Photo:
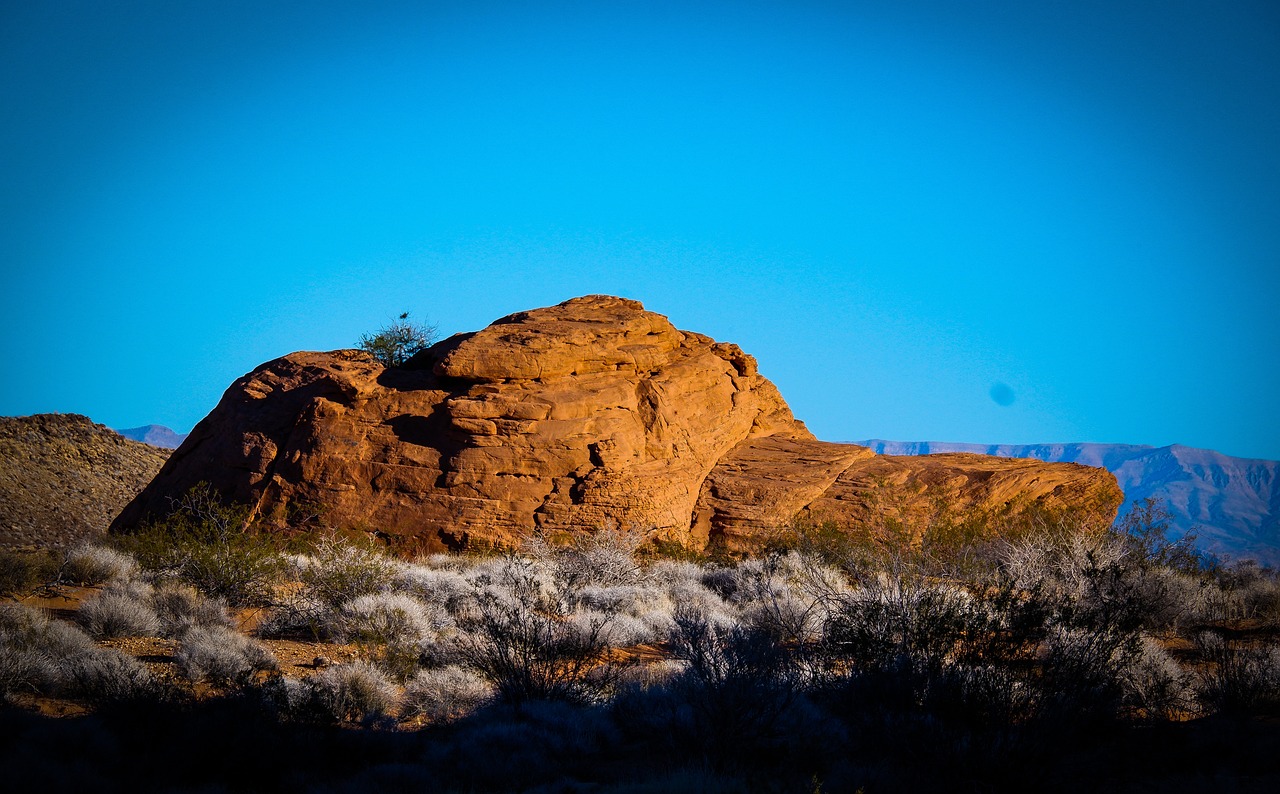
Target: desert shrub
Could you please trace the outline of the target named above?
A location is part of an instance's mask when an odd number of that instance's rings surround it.
[[[470,670],[456,666],[447,666],[439,668],[419,671],[407,684],[403,697],[402,717],[425,716],[430,722],[448,722],[468,715],[493,699],[494,690],[491,684]]]
[[[585,641],[595,636],[608,648],[622,648],[649,643],[657,642],[665,638],[667,633],[644,621],[630,615],[590,609],[577,609],[566,618],[567,627],[571,631],[579,633]]]
[[[370,723],[387,714],[394,704],[397,689],[376,667],[366,662],[358,661],[348,664],[336,665],[304,680],[306,691],[303,705],[293,707],[298,711],[312,713],[332,721],[354,721]]]
[[[1229,714],[1276,713],[1280,708],[1280,648],[1273,646],[1249,646],[1227,640],[1215,632],[1203,632],[1196,639],[1206,667],[1201,676],[1199,691],[1200,701],[1211,711]]]
[[[91,636],[98,639],[133,636],[159,636],[162,630],[162,622],[149,604],[149,589],[140,585],[110,587],[94,598],[83,603],[77,614],[78,619]]]
[[[735,582],[731,588],[730,600],[738,606],[743,623],[769,634],[781,642],[809,642],[818,638],[837,603],[848,596],[849,592],[844,576],[838,571],[825,565],[820,558],[793,551],[785,554],[773,554],[741,563],[734,572]]]
[[[336,614],[334,610],[304,590],[289,592],[277,598],[255,630],[257,636],[270,638],[297,637],[312,639],[322,639],[336,620]]]
[[[576,535],[567,547],[555,549],[537,541],[526,545],[526,552],[544,560],[549,564],[557,581],[566,589],[576,589],[590,585],[608,587],[634,583],[640,578],[641,568],[636,559],[637,552],[644,540],[639,532],[625,532],[615,529],[603,529],[587,535]]]
[[[641,585],[607,586],[589,585],[573,591],[569,595],[574,606],[609,613],[637,614],[647,611],[645,603],[662,597],[661,590]]]
[[[665,637],[671,628],[676,603],[667,590],[656,583],[647,581],[639,584],[608,586],[589,585],[569,594],[571,604],[577,612],[585,614],[591,613],[614,617],[609,632],[611,645],[629,645],[657,641]]]
[[[20,691],[87,699],[97,703],[155,697],[161,689],[145,667],[135,660],[115,650],[96,647],[88,636],[72,625],[51,619],[41,611],[18,605],[2,605],[0,609],[0,694],[7,696]]]
[[[187,492],[165,519],[114,539],[114,545],[132,554],[146,569],[179,578],[206,594],[235,606],[266,603],[282,568],[282,560],[270,535],[254,531],[248,506],[227,503],[206,483],[200,483]]]
[[[161,636],[178,638],[194,627],[231,627],[232,622],[222,601],[203,597],[198,591],[188,585],[171,581],[165,581],[156,586],[150,594],[148,601],[160,621]]]
[[[276,660],[269,650],[259,643],[223,625],[201,626],[190,627],[183,635],[176,660],[186,676],[193,681],[206,681],[219,685],[244,685],[256,672],[277,670]]]
[[[613,685],[615,665],[605,663],[610,617],[597,615],[576,624],[566,619],[572,613],[566,602],[550,595],[535,562],[511,556],[496,567],[497,581],[487,573],[478,577],[469,608],[457,618],[462,631],[452,640],[459,660],[493,684],[501,700],[516,704],[542,699],[561,699],[585,702],[601,698]]]
[[[343,605],[334,616],[329,632],[343,640],[357,643],[388,672],[402,681],[412,675],[427,647],[453,626],[453,618],[440,606],[423,602],[407,595],[396,593],[377,593],[359,597]]]
[[[382,553],[333,536],[321,539],[311,556],[295,558],[295,575],[312,597],[332,609],[338,609],[343,604],[364,596],[384,591],[390,587],[397,573],[395,564]]]
[[[930,582],[918,576],[883,573],[877,576],[866,577],[859,588],[840,598],[824,628],[823,644],[861,671],[910,670],[927,674],[936,673],[949,661],[980,615],[968,593],[958,587]]]
[[[96,702],[112,702],[155,699],[160,693],[161,687],[144,665],[131,657],[114,649],[95,648],[90,651],[73,655],[63,660],[61,672],[63,694]]]
[[[735,624],[738,620],[737,609],[704,584],[705,569],[692,563],[676,561],[659,561],[649,566],[645,572],[645,586],[655,592],[652,611],[648,610],[637,615],[652,625],[670,630],[676,605],[696,610],[716,624],[725,627]]]
[[[703,569],[699,581],[701,585],[726,601],[733,600],[741,583],[741,580],[735,568],[716,565]]]
[[[330,628],[333,635],[347,641],[380,644],[399,642],[416,642],[434,636],[452,626],[452,618],[442,609],[407,595],[395,593],[377,593],[358,597],[342,605],[336,614]]]
[[[701,580],[704,570],[702,566],[693,562],[680,560],[659,559],[646,566],[644,570],[645,580],[649,583],[668,590],[673,587],[693,585],[701,586]]]
[[[94,646],[89,637],[75,627],[60,621],[51,620],[45,612],[19,604],[0,604],[0,696],[7,697],[16,692],[52,692],[59,685],[62,660],[74,655],[94,651]]]
[[[472,589],[471,584],[462,572],[450,568],[404,563],[398,567],[390,585],[393,591],[405,593],[427,603],[438,605],[451,612],[457,609],[462,602],[468,597]]]
[[[433,325],[409,321],[409,312],[400,314],[398,319],[379,329],[376,333],[362,335],[357,347],[373,355],[384,367],[398,367],[404,364],[417,353],[431,346],[438,336],[438,329]]]
[[[22,551],[7,549],[0,549],[0,596],[29,591],[36,586],[53,580],[57,575],[57,565],[49,554],[41,551]]]
[[[740,626],[721,628],[700,611],[681,607],[676,611],[674,628],[669,638],[673,657],[684,665],[684,671],[674,679],[673,687],[686,708],[692,739],[704,743],[706,751],[719,758],[746,753],[776,743],[785,723],[785,717],[798,698],[801,684],[800,669],[791,650],[765,632]]]
[[[1259,566],[1252,560],[1246,560],[1218,570],[1216,579],[1222,594],[1218,618],[1223,620],[1236,619],[1256,619],[1271,627],[1280,626],[1280,573],[1273,569]]]
[[[1059,623],[1106,632],[1132,633],[1140,630],[1167,630],[1192,613],[1204,599],[1198,582],[1190,580],[1189,576],[1154,563],[1133,540],[1113,533],[1096,536],[1072,533],[1059,537],[1025,539],[1005,545],[1001,552],[1001,569],[1014,585],[1052,604]]]
[[[138,574],[139,567],[137,561],[127,554],[108,547],[92,545],[74,547],[66,553],[61,571],[61,578],[68,583],[83,585],[96,585],[114,581],[128,581]]]
[[[1043,717],[1064,724],[1084,724],[1098,720],[1113,720],[1123,716],[1166,717],[1185,711],[1190,705],[1187,677],[1176,663],[1150,638],[1135,632],[1055,626],[1049,633],[1043,664],[1040,705]]]
[[[180,578],[205,594],[237,606],[266,603],[270,598],[273,584],[277,579],[282,566],[280,558],[270,544],[249,536],[238,536],[235,540],[224,544],[184,543],[175,548],[174,561]]]
[[[1129,549],[1132,556],[1146,566],[1164,568],[1180,573],[1201,576],[1211,573],[1218,565],[1218,561],[1196,550],[1197,535],[1192,531],[1175,539],[1170,537],[1172,517],[1162,500],[1150,497],[1133,505],[1127,514],[1121,517],[1109,534],[1110,538],[1117,539]]]
[[[1125,707],[1135,716],[1150,719],[1175,719],[1194,710],[1195,696],[1191,686],[1191,677],[1154,638],[1143,634],[1140,647],[1126,659],[1126,664],[1119,670]]]
[[[15,693],[26,691],[38,692],[55,673],[52,660],[21,645],[15,638],[4,631],[0,629],[0,698],[6,699]]]

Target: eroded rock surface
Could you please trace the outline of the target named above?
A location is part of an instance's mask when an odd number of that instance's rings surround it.
[[[818,442],[792,414],[773,384],[758,374],[755,360],[735,346],[681,330],[635,301],[607,296],[589,296],[503,318],[477,333],[454,336],[419,354],[403,368],[385,369],[363,352],[295,353],[263,365],[232,385],[213,412],[197,426],[153,482],[119,517],[113,528],[124,529],[165,511],[171,500],[203,479],[230,499],[250,503],[268,520],[287,522],[290,511],[322,505],[327,523],[376,530],[426,549],[486,544],[516,545],[529,534],[590,531],[610,524],[699,547],[719,538],[741,546],[763,525],[780,523],[824,500],[840,504],[859,481],[850,473],[861,462],[877,459],[866,447]],[[1114,478],[1098,469],[1035,463],[1043,488],[1024,476],[1025,499],[1041,498],[1063,483],[1115,490]]]

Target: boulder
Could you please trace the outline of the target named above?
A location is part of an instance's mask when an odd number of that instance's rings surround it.
[[[166,512],[172,499],[205,480],[230,500],[247,503],[265,523],[285,525],[294,515],[322,510],[325,523],[374,530],[400,545],[420,550],[516,545],[534,533],[552,537],[613,526],[700,548],[719,542],[745,548],[758,533],[829,502],[839,517],[857,517],[845,505],[860,486],[856,471],[877,457],[865,447],[819,442],[792,413],[773,384],[759,374],[755,360],[736,346],[680,329],[635,301],[609,296],[588,296],[502,318],[481,331],[452,337],[417,355],[401,368],[385,368],[363,351],[300,352],[266,363],[233,383],[215,409],[198,424],[150,485],[119,516],[112,529],[122,531]],[[1112,476],[1099,469],[1031,463],[1043,476],[1018,479],[1023,500],[1046,499],[1059,485],[1075,483],[1078,489],[1119,492]],[[1002,499],[1001,488],[959,490]]]

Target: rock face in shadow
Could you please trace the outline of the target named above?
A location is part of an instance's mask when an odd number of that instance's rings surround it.
[[[645,310],[639,302],[608,296],[589,296],[503,318],[477,333],[457,335],[417,355],[404,367],[387,370],[363,352],[295,353],[263,365],[232,384],[214,411],[199,423],[152,483],[118,518],[112,529],[122,530],[164,513],[171,499],[204,480],[229,499],[250,504],[267,522],[286,523],[292,513],[322,506],[326,523],[362,527],[425,550],[516,544],[529,535],[590,531],[610,524],[700,548],[714,541],[745,548],[766,526],[777,527],[825,500],[841,506],[859,486],[851,470],[878,458],[865,447],[819,442],[792,414],[774,385],[757,372],[755,360],[736,346],[676,329],[665,317]],[[1019,501],[1058,499],[1064,485],[1121,500],[1113,477],[1097,468],[1021,462],[1039,474],[1016,478]],[[957,489],[970,499],[1004,498],[1005,491],[985,486]]]

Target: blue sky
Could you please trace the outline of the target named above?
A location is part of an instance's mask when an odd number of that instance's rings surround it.
[[[1280,460],[1280,319],[1280,6],[1270,2],[482,3],[151,2],[6,3],[0,11],[0,245],[4,378],[0,414],[79,412],[117,428],[156,422],[185,431],[209,411],[234,377],[291,350],[343,348],[406,309],[450,332],[476,329],[510,312],[600,291],[639,299],[680,326],[742,345],[819,437],[1020,443],[1082,441],[1191,445]]]

